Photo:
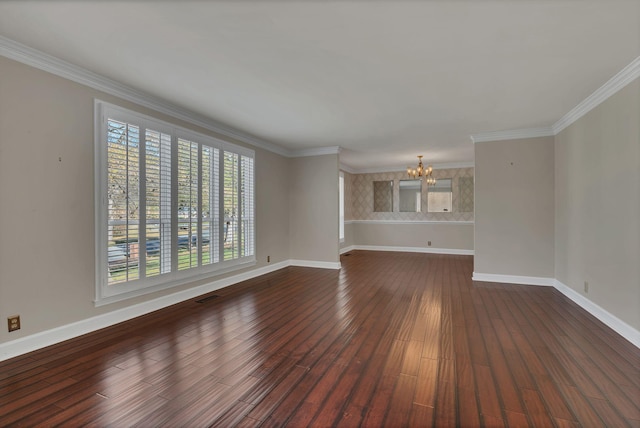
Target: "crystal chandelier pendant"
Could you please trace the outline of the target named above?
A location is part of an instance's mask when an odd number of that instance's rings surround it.
[[[418,156],[419,161],[416,168],[407,167],[407,172],[408,176],[415,179],[424,177],[426,182],[427,186],[431,186],[436,184],[436,179],[432,176],[433,170],[431,165],[425,168],[422,161],[423,155]]]

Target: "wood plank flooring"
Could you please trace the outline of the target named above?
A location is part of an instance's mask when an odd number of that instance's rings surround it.
[[[355,427],[490,426],[529,426],[640,427],[640,351],[552,288],[471,282],[473,259],[469,256],[354,251],[341,259],[343,268],[339,271],[292,267],[221,290],[203,302],[190,301],[78,338],[0,363],[0,426],[226,427],[333,426]]]

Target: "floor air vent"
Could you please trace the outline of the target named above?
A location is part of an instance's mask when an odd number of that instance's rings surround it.
[[[218,298],[220,296],[216,295],[211,295],[195,301],[197,302],[195,303],[205,303],[214,299]]]

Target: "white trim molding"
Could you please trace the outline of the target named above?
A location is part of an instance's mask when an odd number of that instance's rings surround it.
[[[357,248],[353,245],[352,245],[340,249],[339,254],[340,252],[340,255],[344,254],[356,249]]]
[[[339,154],[341,149],[337,146],[313,148],[298,150],[289,150],[275,143],[270,142],[220,123],[210,118],[186,109],[134,88],[123,84],[2,36],[0,36],[0,55],[75,82],[140,105],[219,134],[286,157],[297,157]],[[531,128],[477,133],[470,136],[474,143],[550,136],[554,136],[594,108],[616,92],[640,76],[640,57],[638,57],[550,127]],[[406,171],[406,166],[369,168],[360,170],[341,164],[341,169],[353,174]],[[442,169],[475,167],[473,162],[445,163],[431,165],[435,169]]]
[[[637,347],[640,348],[640,332],[601,307],[558,280],[554,280],[554,287],[561,293],[606,325]]]
[[[473,272],[472,279],[473,281],[486,282],[492,282],[524,285],[547,286],[553,286],[555,279],[550,277],[537,277],[513,275],[492,274]]]
[[[261,139],[220,123],[212,119],[170,103],[154,96],[100,75],[45,53],[2,36],[0,36],[0,55],[64,78],[137,104],[222,135],[283,156],[292,156],[290,151],[276,144]]]
[[[629,64],[606,82],[599,88],[572,109],[550,127],[531,128],[499,131],[478,133],[470,135],[471,140],[475,143],[494,141],[498,141],[552,136],[556,135],[620,90],[633,81],[640,77],[640,57],[637,57]]]
[[[351,250],[382,251],[397,252],[430,253],[431,254],[464,255],[474,255],[474,250],[462,249],[437,248],[429,247],[415,247],[393,246],[355,245],[354,245],[349,249]]]
[[[585,115],[590,111],[631,82],[640,77],[640,55],[623,69],[566,114],[552,126],[555,135],[556,135],[570,125]]]
[[[406,173],[407,169],[406,165],[404,166],[376,167],[361,169],[355,169],[347,166],[341,163],[341,168],[348,172],[352,174],[366,174],[379,173],[398,172],[402,172]],[[434,170],[449,169],[474,168],[476,164],[473,162],[459,162],[455,163],[434,163],[430,164]]]
[[[191,288],[103,314],[20,338],[0,344],[0,361],[2,361],[58,343],[120,323],[175,304],[198,297],[229,286],[291,266],[302,266],[318,268],[340,269],[340,263],[292,260],[286,260],[280,262],[213,281]]]
[[[371,224],[394,225],[474,225],[474,221],[441,221],[431,220],[433,221],[425,220],[349,220],[344,222],[347,224]]]
[[[290,151],[288,157],[300,157],[317,156],[335,154],[339,154],[341,149],[339,146],[332,146],[328,147],[322,147],[305,149]]]
[[[295,260],[293,259],[289,261],[290,266],[305,267],[318,268],[329,269],[333,269],[337,270],[341,268],[341,262],[326,262],[322,261],[300,260]]]
[[[497,131],[472,134],[470,137],[473,143],[496,141],[500,141],[516,139],[536,138],[541,137],[553,136],[555,135],[552,127],[541,127],[537,128],[532,128]]]
[[[489,274],[473,272],[472,280],[475,281],[540,286],[552,286],[565,296],[630,342],[636,347],[640,348],[640,331],[631,326],[618,318],[571,288],[554,278],[493,274]]]
[[[342,163],[339,163],[339,170],[343,171],[350,174],[357,174],[358,172],[358,171]]]

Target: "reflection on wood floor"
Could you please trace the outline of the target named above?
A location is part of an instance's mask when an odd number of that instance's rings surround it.
[[[73,340],[0,363],[0,426],[62,425],[67,426],[293,426],[530,426],[640,426],[640,351],[552,288],[472,282],[473,257],[461,256],[355,251],[343,257],[341,271],[291,267],[215,292],[216,298],[189,301]]]

